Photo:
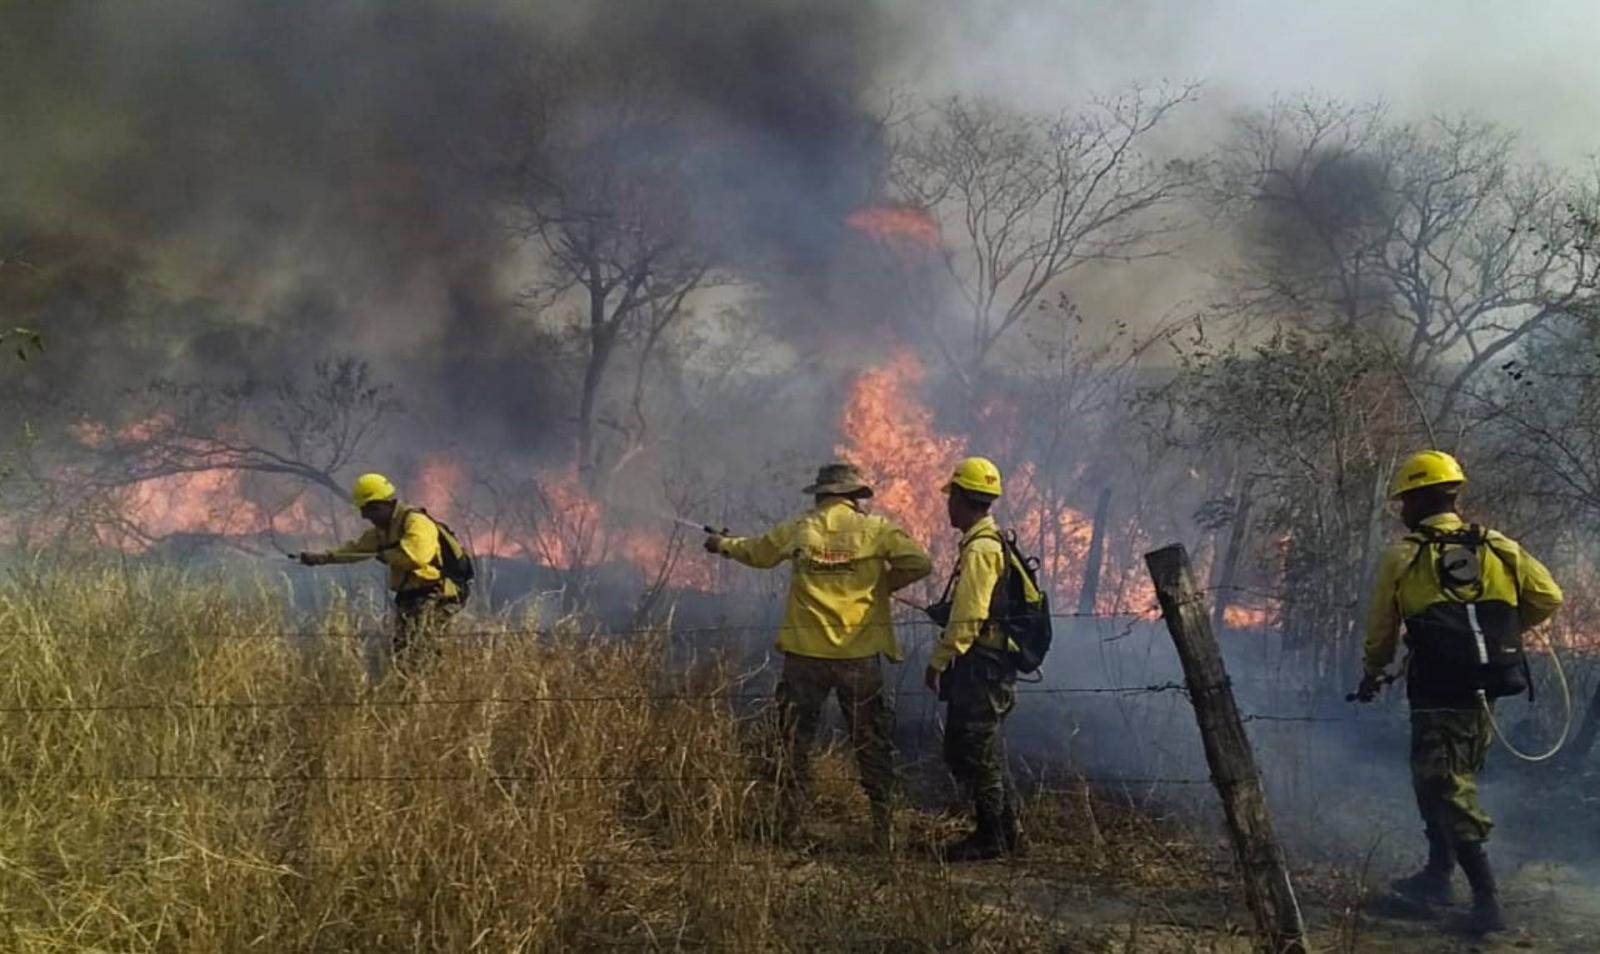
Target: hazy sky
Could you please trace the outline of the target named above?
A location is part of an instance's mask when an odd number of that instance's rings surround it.
[[[1307,89],[1354,99],[1384,98],[1403,114],[1466,110],[1521,132],[1526,143],[1558,163],[1575,163],[1600,150],[1600,0],[1325,0],[915,0],[896,0],[929,34],[914,47],[927,52],[902,61],[903,83],[925,90],[985,91],[1019,103],[1042,106],[1062,103],[1083,92],[1138,79],[1203,79],[1213,108],[1225,109]]]

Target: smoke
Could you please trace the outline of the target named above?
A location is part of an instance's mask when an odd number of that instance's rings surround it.
[[[550,331],[516,302],[536,271],[504,212],[515,169],[537,166],[543,158],[636,100],[648,100],[653,132],[626,145],[680,174],[691,226],[750,257],[795,268],[818,262],[847,210],[870,196],[877,176],[875,124],[863,100],[877,64],[896,44],[885,17],[857,3],[723,0],[569,2],[534,11],[497,0],[290,0],[286,2],[69,0],[50,4],[6,3],[0,15],[0,122],[9,140],[0,161],[0,249],[30,266],[0,273],[7,311],[46,330],[55,347],[28,381],[54,394],[108,396],[151,375],[286,375],[328,352],[361,353],[399,384],[415,410],[448,406],[442,424],[485,426],[497,440],[535,441],[550,433],[571,385],[552,375]]]
[[[1384,99],[1407,120],[1466,111],[1522,133],[1529,147],[1561,163],[1586,161],[1596,150],[1600,103],[1578,92],[1600,83],[1600,69],[1586,42],[1600,21],[1600,12],[1582,0],[1557,0],[1537,5],[1474,4],[1469,15],[1453,0],[1422,0],[1402,8],[1377,0],[1290,6],[1268,0],[1071,0],[941,0],[902,0],[923,10],[922,54],[898,64],[907,82],[934,93],[956,91],[991,95],[1024,109],[1058,109],[1090,91],[1159,78],[1203,77],[1211,106],[1223,113],[1241,103],[1257,105],[1275,95],[1308,89],[1357,103]]]
[[[1221,639],[1233,693],[1241,710],[1277,830],[1297,867],[1332,863],[1348,871],[1368,871],[1376,890],[1384,872],[1413,870],[1426,849],[1409,770],[1410,731],[1403,689],[1392,689],[1373,705],[1350,704],[1342,697],[1351,688],[1317,676],[1278,632],[1226,632]],[[1060,626],[1039,690],[1021,696],[1008,724],[1008,748],[1021,777],[1060,790],[1084,781],[1106,795],[1175,811],[1188,823],[1221,830],[1222,815],[1189,698],[1166,688],[1184,679],[1165,627],[1159,622],[1095,620]],[[1597,837],[1585,809],[1595,770],[1574,759],[1536,766],[1516,761],[1497,740],[1480,775],[1481,803],[1496,822],[1492,850],[1514,895],[1526,897],[1553,864],[1593,872]],[[1505,699],[1495,707],[1500,726],[1524,751],[1544,750],[1560,734],[1560,705],[1550,701],[1549,660],[1533,658],[1540,700]],[[1592,685],[1593,657],[1575,657],[1576,681]]]
[[[1600,81],[1584,30],[1561,24],[1545,37],[1509,29],[1506,17],[1550,27],[1559,4],[1461,17],[1453,4],[1382,5],[1402,27],[1373,29],[1378,4],[1289,8],[1266,0],[1099,3],[801,0],[569,0],[533,5],[507,0],[9,0],[0,9],[0,328],[29,323],[46,332],[49,352],[5,382],[95,416],[114,414],[122,390],[155,376],[286,378],[328,354],[355,353],[373,362],[410,408],[402,437],[428,447],[448,441],[535,452],[565,441],[576,389],[565,338],[518,300],[539,279],[536,250],[507,213],[528,180],[584,158],[610,122],[636,108],[651,117],[617,140],[626,168],[667,183],[685,237],[794,294],[776,312],[808,361],[832,347],[859,361],[863,335],[821,333],[865,323],[866,314],[827,314],[829,299],[886,304],[882,311],[907,327],[926,318],[919,302],[897,302],[895,253],[843,235],[846,213],[878,197],[883,161],[875,95],[883,85],[986,96],[1010,108],[1053,110],[1135,79],[1204,77],[1211,84],[1210,111],[1174,127],[1174,139],[1211,143],[1229,111],[1308,84],[1357,100],[1390,95],[1403,117],[1470,106],[1529,132],[1530,145],[1570,156],[1593,148],[1597,97],[1573,94]],[[1307,829],[1293,834],[1365,849],[1378,810],[1386,828],[1414,839],[1403,766],[1403,725],[1338,709],[1339,687],[1317,686],[1298,699],[1263,692],[1244,701],[1257,713],[1341,722],[1252,722],[1274,792]],[[1082,695],[1047,709],[1044,696],[1026,696],[1012,727],[1019,752],[1048,761],[1066,750],[1078,763],[1111,775],[1203,779],[1206,774],[1181,696]],[[817,422],[772,421],[838,397],[844,378],[794,375],[779,385],[732,380],[719,393],[731,419],[670,453],[706,469],[747,467],[771,443],[790,449],[768,497],[788,508],[803,477],[834,441]],[[1316,229],[1349,230],[1381,212],[1380,170],[1350,158],[1323,165],[1307,191],[1310,218],[1259,216],[1250,236],[1313,279],[1321,272]],[[1169,682],[1178,674],[1159,632],[1097,633],[1057,651],[1052,687],[1088,689]],[[1121,264],[1073,280],[1109,313],[1159,315],[1199,282],[1192,247],[1187,260]],[[741,528],[780,515],[715,499],[709,490],[691,503]],[[1239,685],[1272,683],[1278,672],[1265,662],[1236,668]],[[729,362],[779,361],[738,351],[728,333]],[[1486,48],[1508,68],[1484,68]]]

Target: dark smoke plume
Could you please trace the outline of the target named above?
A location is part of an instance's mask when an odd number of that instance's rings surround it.
[[[693,227],[717,238],[714,251],[793,270],[822,262],[848,209],[870,198],[877,173],[874,126],[861,98],[894,33],[870,7],[850,0],[514,3],[452,0],[161,0],[64,0],[48,3],[6,2],[0,10],[0,257],[28,264],[0,271],[0,302],[10,318],[39,325],[55,345],[30,382],[87,402],[153,375],[285,375],[332,351],[368,356],[414,406],[443,405],[524,443],[547,431],[568,384],[550,379],[550,343],[515,300],[534,268],[502,216],[509,160],[528,164],[526,145],[586,127],[628,97],[640,97],[656,110],[655,133],[635,144],[684,168]]]

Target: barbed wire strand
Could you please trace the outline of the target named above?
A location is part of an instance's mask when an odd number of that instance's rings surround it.
[[[772,692],[662,692],[583,695],[494,696],[445,698],[250,700],[205,702],[181,700],[0,706],[0,714],[31,714],[176,710],[234,710],[391,708],[586,703],[634,703],[688,701],[764,701],[773,698]],[[1018,687],[1018,695],[1052,696],[1065,695],[1149,694],[1185,690],[1181,683],[1168,683],[1114,687]]]
[[[282,784],[381,785],[431,783],[536,783],[540,784],[644,782],[659,783],[718,783],[732,785],[775,784],[772,775],[657,775],[626,773],[607,774],[555,775],[534,773],[422,774],[187,773],[102,774],[44,773],[39,775],[7,777],[6,783],[24,785],[111,783],[115,784],[230,785]],[[1136,787],[1213,785],[1211,778],[1144,776],[1075,776],[1073,781],[1079,784]],[[858,780],[854,775],[812,776],[815,782],[855,784]]]
[[[780,634],[788,630],[810,628],[804,624],[788,625],[780,623],[727,623],[687,626],[659,623],[633,627],[584,629],[576,626],[447,628],[429,634],[430,639],[459,639],[509,637],[605,638],[649,635],[668,636],[763,632]],[[281,639],[288,640],[381,638],[386,632],[359,628],[278,628],[198,631],[193,629],[171,630],[100,628],[60,628],[45,625],[31,628],[0,628],[0,637],[47,637],[76,636],[93,638],[242,639]],[[1157,608],[1140,612],[1052,613],[1052,620],[1089,620],[1153,621],[1161,617]],[[895,618],[890,625],[915,629],[936,627],[931,620],[916,618]]]

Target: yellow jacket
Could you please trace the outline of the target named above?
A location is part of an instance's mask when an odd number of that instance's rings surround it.
[[[354,540],[348,541],[324,553],[330,563],[353,563],[375,558],[388,568],[388,587],[397,594],[415,590],[441,588],[441,595],[448,599],[460,595],[454,583],[444,578],[441,571],[440,536],[437,524],[424,514],[402,504],[397,506],[387,531],[373,527]]]
[[[1441,602],[1460,600],[1440,586],[1436,567],[1417,559],[1420,544],[1412,539],[1402,539],[1386,548],[1380,559],[1366,625],[1364,668],[1368,677],[1376,677],[1394,659],[1402,622]],[[1563,602],[1562,590],[1544,565],[1511,539],[1491,529],[1481,571],[1483,598],[1503,601],[1516,608],[1517,618],[1524,632],[1548,619]],[[1423,525],[1446,532],[1463,529],[1467,525],[1458,514],[1448,513],[1425,518]]]
[[[889,594],[928,575],[933,568],[927,552],[889,519],[863,513],[846,498],[826,498],[812,511],[776,526],[761,536],[724,538],[719,553],[753,568],[767,569],[788,560],[792,572],[786,609],[776,646],[780,651],[808,657],[844,659],[865,658],[881,653],[898,662],[902,657],[892,626]]]
[[[1003,575],[1005,563],[1004,549],[999,537],[999,529],[994,517],[986,515],[965,532],[960,541],[954,589],[950,597],[949,621],[931,655],[929,665],[937,671],[944,672],[956,657],[963,655],[976,643],[1000,650],[1007,648],[997,630],[987,625],[992,597]]]

